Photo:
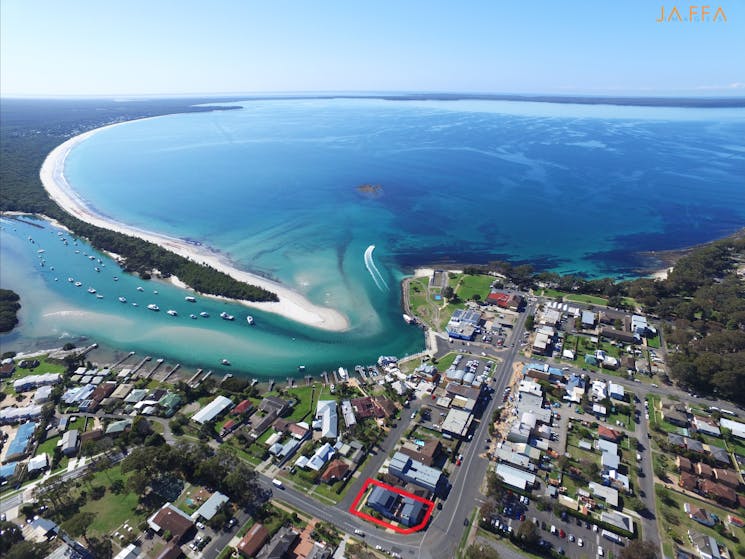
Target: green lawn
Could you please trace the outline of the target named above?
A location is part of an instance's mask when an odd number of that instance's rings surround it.
[[[452,364],[454,360],[458,354],[458,352],[450,352],[445,355],[440,359],[438,361],[436,365],[439,371],[444,371],[448,369]]]
[[[463,275],[460,279],[456,292],[459,298],[465,301],[470,299],[475,295],[479,295],[482,301],[486,300],[489,293],[491,284],[494,282],[494,277],[487,275]]]
[[[108,487],[104,497],[96,501],[89,499],[81,509],[81,512],[92,512],[95,516],[87,534],[94,536],[103,536],[113,532],[125,522],[135,527],[146,518],[146,513],[137,511],[138,498],[136,494],[127,492],[117,495],[112,493],[108,488],[115,479],[125,481],[132,474],[123,475],[119,464],[107,470],[95,474],[91,485],[101,485]]]
[[[60,439],[59,435],[46,440],[37,447],[36,455],[43,453],[47,453],[51,457]]]
[[[660,348],[660,339],[659,335],[658,335],[653,338],[647,338],[647,345],[652,348]]]
[[[541,291],[540,295],[548,297],[558,298],[560,297],[566,301],[574,301],[603,306],[607,305],[607,299],[601,297],[590,295],[571,293],[569,293],[551,289],[545,289]]]

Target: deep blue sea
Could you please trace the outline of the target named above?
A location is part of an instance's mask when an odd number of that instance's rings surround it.
[[[196,321],[180,320],[178,334],[173,323],[147,316],[138,337],[122,335],[120,326],[97,325],[96,331],[125,345],[154,343],[148,329],[164,327],[172,352],[190,351],[191,360],[227,358],[256,374],[289,371],[302,362],[314,368],[368,361],[382,353],[406,354],[422,348],[421,334],[401,321],[399,282],[405,272],[418,265],[436,262],[478,263],[498,259],[526,262],[557,271],[621,278],[634,275],[641,263],[639,251],[680,248],[724,236],[745,225],[745,112],[741,109],[684,109],[489,101],[390,101],[369,99],[247,101],[237,110],[172,115],[133,122],[99,132],[71,151],[64,174],[77,193],[99,212],[138,227],[200,242],[224,252],[239,266],[280,280],[318,303],[335,307],[349,316],[353,328],[346,334],[323,333],[256,312],[260,324],[222,346],[227,324],[210,325],[209,354],[191,344]],[[374,281],[362,260],[366,246],[376,244],[375,259],[384,283]],[[381,185],[377,197],[358,191],[361,184]]]

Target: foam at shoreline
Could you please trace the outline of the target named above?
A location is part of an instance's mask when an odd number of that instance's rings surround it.
[[[184,240],[137,228],[105,217],[93,211],[73,189],[64,176],[64,167],[66,159],[73,148],[99,131],[126,123],[116,123],[83,133],[66,141],[52,150],[45,160],[40,170],[40,180],[51,198],[70,214],[79,219],[96,226],[133,236],[155,243],[179,255],[197,262],[201,262],[229,275],[239,281],[258,286],[275,293],[279,298],[279,302],[254,302],[240,301],[242,304],[268,312],[274,313],[303,324],[331,331],[343,331],[349,328],[349,321],[343,314],[334,309],[313,304],[302,295],[279,283],[234,267],[225,255],[204,246],[197,246]]]

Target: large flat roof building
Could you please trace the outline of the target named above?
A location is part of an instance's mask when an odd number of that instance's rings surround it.
[[[456,409],[450,409],[446,417],[441,426],[442,432],[463,440],[465,437],[470,427],[472,420],[472,415],[469,411]]]
[[[229,398],[219,395],[215,399],[192,416],[192,420],[198,423],[203,424],[213,420],[228,408],[232,406],[233,402]]]
[[[516,468],[504,463],[499,463],[496,468],[496,474],[507,484],[522,490],[525,490],[528,486],[532,487],[535,483],[536,476],[529,472]]]
[[[429,491],[437,493],[442,487],[446,480],[442,472],[437,469],[412,460],[412,458],[400,452],[396,452],[390,460],[388,468],[389,473],[404,481],[412,483]]]

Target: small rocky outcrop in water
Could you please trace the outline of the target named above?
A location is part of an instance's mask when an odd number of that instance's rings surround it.
[[[360,193],[366,196],[371,197],[378,197],[383,194],[383,187],[379,184],[362,184],[355,189]]]

